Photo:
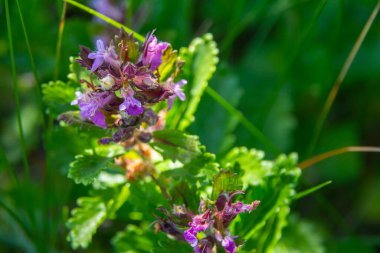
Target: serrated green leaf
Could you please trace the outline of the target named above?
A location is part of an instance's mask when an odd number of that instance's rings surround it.
[[[70,231],[67,238],[70,242],[73,249],[82,248],[87,248],[90,243],[91,243],[92,237],[95,233],[98,227],[108,218],[113,219],[116,212],[126,200],[129,194],[129,190],[127,186],[120,188],[112,188],[100,191],[93,191],[89,197],[82,197],[77,200],[78,207],[72,210],[71,215],[73,216],[67,221],[67,226]]]
[[[159,131],[156,131],[153,135],[152,147],[158,151],[162,155],[165,160],[177,161],[176,168],[168,168],[161,173],[160,176],[161,182],[170,182],[166,185],[168,192],[172,192],[174,197],[181,193],[186,192],[186,194],[182,194],[182,203],[187,203],[192,208],[196,209],[199,204],[199,200],[195,201],[190,197],[195,196],[200,196],[206,189],[211,187],[213,178],[219,171],[219,165],[215,161],[215,155],[207,152],[204,146],[201,145],[197,136],[189,135],[180,131],[172,130],[163,130]],[[184,181],[187,185],[180,184]],[[193,187],[198,184],[198,187]]]
[[[70,164],[70,168],[69,170],[68,177],[74,180],[78,184],[82,184],[87,185],[93,183],[96,178],[98,177],[102,170],[106,169],[108,164],[113,160],[107,157],[99,156],[90,151],[75,157],[75,161]]]
[[[212,199],[215,200],[221,192],[228,192],[230,191],[241,190],[242,186],[240,182],[238,173],[235,172],[231,170],[221,170],[215,177],[214,175],[212,194]]]
[[[158,70],[159,75],[160,73],[160,80],[161,82],[164,81],[176,70],[179,59],[178,54],[179,53],[170,47],[164,51],[162,58],[162,62],[159,67]]]
[[[289,213],[289,206],[295,193],[295,189],[301,172],[297,165],[297,157],[294,153],[288,156],[281,155],[274,161],[269,161],[263,160],[264,156],[262,152],[255,150],[249,150],[245,148],[235,148],[222,160],[222,164],[226,166],[239,163],[244,174],[242,178],[245,186],[247,187],[246,193],[246,197],[255,200],[260,200],[261,202],[258,208],[250,215],[241,215],[234,225],[234,228],[241,233],[246,241],[243,249],[248,251],[257,250],[257,252],[271,252],[281,237],[282,230],[287,225],[287,216]]]
[[[61,113],[67,111],[71,109],[70,103],[75,99],[75,88],[68,84],[61,81],[53,81],[42,85],[43,100],[47,108],[47,113],[54,117],[55,117]]]
[[[194,114],[210,78],[211,78],[216,69],[216,65],[218,61],[218,50],[215,42],[211,34],[205,34],[203,37],[194,39],[190,44],[188,48],[182,48],[180,51],[180,59],[184,61],[185,63],[183,67],[183,74],[180,78],[186,79],[189,83],[184,86],[186,97],[186,101],[180,103],[176,100],[174,106],[168,115],[167,122],[168,128],[176,128],[180,130],[185,130],[194,120]]]
[[[187,163],[194,158],[202,154],[204,147],[200,145],[199,138],[198,136],[190,135],[180,131],[172,130],[162,130],[153,132],[153,142],[151,143],[152,147],[158,151],[165,159],[177,160],[183,163]]]
[[[187,176],[194,177],[202,175],[210,179],[217,173],[219,166],[215,161],[215,155],[207,152],[205,147],[201,145],[198,136],[193,135],[189,135],[183,132],[175,130],[161,130],[153,133],[153,142],[151,143],[152,147],[158,151],[162,155],[164,159],[169,159],[173,161],[178,161],[182,163],[181,167],[175,170],[167,171],[171,176],[178,177],[185,177]]]

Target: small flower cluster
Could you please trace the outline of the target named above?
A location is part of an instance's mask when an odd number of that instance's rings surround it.
[[[156,224],[156,231],[160,230],[174,237],[178,240],[184,240],[190,244],[193,248],[195,253],[211,253],[213,248],[218,244],[222,246],[227,253],[235,253],[238,248],[234,240],[237,236],[231,236],[228,226],[238,214],[255,210],[260,203],[260,201],[256,200],[250,204],[244,204],[239,201],[235,203],[232,202],[233,197],[239,194],[244,194],[244,191],[235,191],[227,193],[221,193],[214,204],[207,204],[202,199],[199,208],[199,214],[195,215],[184,206],[174,206],[172,214],[170,214],[166,209],[160,209],[168,218],[159,218]],[[200,240],[199,238],[200,232],[206,235]],[[186,228],[182,233],[180,228]]]
[[[96,44],[97,49],[93,51],[85,47],[81,47],[79,63],[90,71],[90,80],[81,80],[87,87],[83,93],[78,91],[76,94],[77,98],[71,105],[79,105],[81,120],[92,122],[95,125],[104,129],[116,129],[111,138],[103,138],[99,141],[103,143],[126,141],[136,136],[143,142],[148,142],[151,137],[147,132],[141,131],[140,126],[155,126],[159,118],[151,107],[161,101],[168,101],[168,110],[172,107],[173,101],[177,96],[181,101],[185,100],[185,95],[181,87],[186,84],[186,80],[173,81],[180,71],[181,63],[178,59],[171,63],[174,70],[162,81],[160,70],[169,68],[164,61],[164,55],[175,57],[177,52],[172,51],[170,44],[165,42],[159,42],[152,32],[147,35],[145,42],[140,49],[132,35],[121,31],[120,35],[106,47],[102,41],[98,40]]]

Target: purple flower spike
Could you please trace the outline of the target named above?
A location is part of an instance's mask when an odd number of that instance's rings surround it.
[[[234,253],[236,252],[236,248],[237,248],[235,243],[233,239],[235,237],[232,237],[228,235],[229,236],[224,237],[222,241],[221,242],[222,245],[227,253]]]
[[[117,60],[117,56],[112,45],[108,48],[105,48],[104,44],[102,40],[97,40],[96,45],[98,50],[93,52],[88,55],[89,60],[90,59],[94,59],[94,61],[91,68],[91,72],[95,71],[105,62],[112,65],[116,65],[118,64]]]
[[[168,109],[169,111],[172,107],[174,102],[174,100],[177,96],[181,101],[184,101],[186,98],[186,96],[182,89],[183,86],[187,84],[187,81],[183,79],[176,83],[173,83],[172,86],[172,90],[174,94],[169,97],[168,100]]]
[[[137,116],[143,113],[144,112],[144,108],[139,100],[135,99],[134,96],[134,92],[132,89],[128,89],[127,91],[122,93],[122,95],[124,98],[125,99],[123,103],[119,106],[119,110],[122,111],[126,111],[129,115],[133,116]]]
[[[157,38],[151,33],[152,34],[148,34],[146,38],[146,42],[144,43],[142,55],[141,54],[140,61],[141,61],[143,65],[149,66],[151,70],[155,70],[161,65],[163,52],[168,48],[169,44],[170,43],[162,42],[158,42]]]
[[[184,237],[185,239],[193,248],[197,246],[198,242],[198,240],[196,236],[197,235],[197,231],[192,227],[191,228],[185,231],[184,232]]]

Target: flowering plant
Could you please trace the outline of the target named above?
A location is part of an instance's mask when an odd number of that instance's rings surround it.
[[[52,82],[43,86],[43,90],[50,114],[57,115],[65,128],[73,128],[81,134],[84,148],[70,165],[68,177],[90,188],[88,197],[80,197],[67,222],[69,240],[74,249],[88,247],[97,229],[101,229],[104,222],[111,220],[117,221],[127,214],[129,218],[123,221],[126,226],[125,230],[117,234],[112,241],[117,252],[242,252],[257,249],[261,252],[271,251],[277,243],[289,212],[289,208],[300,173],[295,155],[286,156],[282,155],[275,161],[263,161],[263,152],[244,148],[235,148],[219,159],[202,146],[198,137],[183,132],[194,122],[194,116],[201,97],[216,67],[218,51],[210,33],[197,38],[186,48],[181,48],[178,53],[166,42],[161,42],[152,32],[147,35],[144,43],[139,44],[132,35],[122,30],[109,44],[98,39],[95,51],[85,47],[80,48],[79,58],[72,58],[71,71],[68,83]],[[130,239],[136,237],[137,232],[143,239],[144,243],[136,243]],[[245,201],[233,200],[244,193]],[[266,240],[261,237],[263,232],[271,234]],[[79,107],[79,111],[72,110]]]

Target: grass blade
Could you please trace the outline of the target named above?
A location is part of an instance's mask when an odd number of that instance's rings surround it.
[[[321,113],[317,121],[316,127],[314,130],[310,144],[308,149],[307,156],[310,156],[314,150],[318,140],[325,121],[331,108],[334,101],[341,85],[345,78],[364,40],[377,15],[380,8],[380,0],[373,10],[370,16],[364,26],[361,32],[349,54],[343,65],[335,82],[332,88],[324,105]]]
[[[332,180],[330,180],[315,186],[311,188],[301,192],[295,195],[293,198],[295,200],[302,198],[310,194],[315,192],[328,185],[332,183]]]
[[[37,72],[34,59],[31,48],[23,16],[19,2],[19,0],[15,0],[18,11],[21,24],[23,31],[24,36],[27,49],[31,66],[35,83],[35,91],[38,104],[40,111],[42,122],[44,129],[46,126],[46,121],[44,112],[44,108],[42,99],[42,95],[40,83],[39,81]]]
[[[305,169],[314,165],[326,159],[339,155],[346,153],[353,152],[371,152],[380,153],[380,147],[360,146],[350,146],[346,147],[340,148],[323,153],[312,158],[302,162],[298,165],[301,169]]]
[[[280,92],[286,80],[287,75],[295,61],[303,45],[309,36],[313,28],[316,24],[323,10],[326,5],[328,0],[322,0],[316,9],[314,14],[305,30],[302,34],[298,43],[294,48],[290,54],[288,58],[289,59],[274,87],[268,99],[265,103],[262,111],[259,118],[260,126],[264,125],[266,119],[271,111],[273,106],[274,106]]]
[[[54,80],[58,80],[59,70],[60,65],[59,67],[61,53],[61,49],[63,34],[65,23],[66,11],[67,5],[65,1],[63,4],[59,28],[58,38],[56,48],[56,60],[54,72]]]
[[[9,5],[8,0],[5,0],[5,8],[7,28],[9,48],[12,73],[12,83],[14,96],[16,107],[17,122],[21,148],[23,162],[24,170],[24,176],[26,180],[29,180],[30,169],[29,168],[29,162],[28,162],[26,146],[23,129],[21,117],[20,103],[19,98],[19,91],[18,87],[16,70],[14,54],[12,33],[9,9]]]
[[[90,14],[95,16],[103,20],[117,28],[122,28],[128,33],[133,33],[134,37],[141,42],[143,42],[145,41],[145,37],[135,32],[131,29],[116,21],[88,7],[73,0],[63,0],[66,2],[83,10],[89,13]]]
[[[276,155],[280,153],[280,151],[258,128],[254,125],[239,111],[235,108],[223,98],[223,97],[210,87],[206,87],[206,93],[209,95],[217,102],[228,112],[232,115],[230,116],[236,117],[241,124],[258,140],[267,148],[274,154]]]

